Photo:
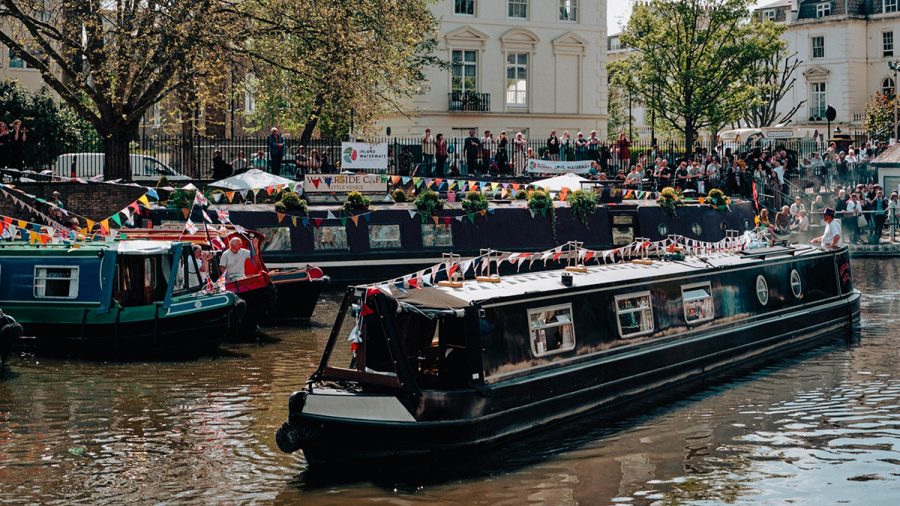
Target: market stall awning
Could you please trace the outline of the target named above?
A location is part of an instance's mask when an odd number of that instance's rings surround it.
[[[572,174],[567,174],[536,181],[530,184],[536,187],[540,187],[549,192],[558,192],[562,190],[562,188],[568,188],[573,191],[581,189],[581,182],[588,181],[588,179]]]
[[[259,189],[281,185],[298,184],[293,180],[271,174],[259,169],[251,169],[246,172],[223,179],[212,183],[207,186],[211,187],[237,191]]]

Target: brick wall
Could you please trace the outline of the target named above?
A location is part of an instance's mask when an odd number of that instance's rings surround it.
[[[60,182],[53,183],[24,183],[14,184],[15,188],[29,194],[48,199],[54,190],[60,192],[60,197],[66,209],[81,216],[97,221],[107,218],[114,213],[121,210],[133,202],[146,192],[145,188],[107,184],[87,184]],[[29,211],[18,208],[11,199],[3,197],[0,193],[0,214],[23,219],[29,219]],[[30,203],[29,199],[24,199]]]

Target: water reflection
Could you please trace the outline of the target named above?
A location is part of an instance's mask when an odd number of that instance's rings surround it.
[[[651,398],[587,417],[475,455],[447,456],[429,466],[307,472],[301,455],[284,455],[275,447],[273,433],[287,415],[287,395],[302,384],[318,362],[338,302],[336,293],[323,300],[317,313],[317,328],[272,330],[273,341],[259,345],[234,345],[219,357],[181,363],[107,364],[13,356],[10,375],[0,382],[0,502],[92,503],[183,501],[221,503],[256,502],[323,504],[366,502],[519,504],[528,503],[756,503],[797,501],[827,503],[892,504],[899,491],[900,353],[895,343],[900,311],[900,266],[894,261],[874,260],[853,263],[858,286],[864,291],[862,340],[850,346],[841,341],[755,372],[672,394],[665,402]]]

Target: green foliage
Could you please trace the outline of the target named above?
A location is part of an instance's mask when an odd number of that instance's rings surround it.
[[[426,190],[419,193],[414,203],[421,216],[423,224],[436,210],[443,209],[444,201],[440,199],[439,194],[431,190]]]
[[[34,93],[27,90],[16,81],[0,80],[0,121],[5,122],[11,129],[14,119],[20,119],[27,130],[24,156],[26,167],[42,168],[52,165],[61,153],[95,151],[100,147],[100,140],[91,126],[77,116],[70,107],[58,105],[48,90],[44,88]]]
[[[683,202],[681,193],[671,187],[664,187],[661,191],[657,201],[658,205],[672,218],[677,218],[677,208],[683,205]]]
[[[195,198],[196,192],[195,190],[177,189],[171,193],[166,204],[168,208],[188,208],[192,207]]]
[[[634,50],[627,58],[610,64],[610,74],[614,76],[614,85],[627,88],[648,111],[653,111],[660,120],[683,134],[686,145],[692,146],[697,132],[705,128],[717,129],[731,121],[741,118],[752,99],[754,91],[750,83],[756,80],[751,74],[760,70],[755,63],[772,57],[784,44],[778,37],[785,27],[771,22],[760,22],[752,13],[753,0],[651,0],[636,4],[621,41]]]
[[[586,226],[588,226],[588,217],[595,212],[597,205],[597,195],[591,191],[576,190],[568,197],[566,201],[576,218]]]
[[[305,200],[301,198],[298,193],[291,191],[283,191],[275,204],[275,208],[277,212],[299,211],[303,213],[307,213],[307,205]]]
[[[475,191],[469,191],[462,203],[462,209],[467,213],[475,213],[485,211],[489,208],[489,202],[485,196],[481,192]]]
[[[408,201],[408,197],[405,191],[401,188],[396,188],[391,194],[393,201],[399,203],[403,203]]]
[[[719,211],[723,211],[727,210],[727,206],[730,205],[731,201],[721,190],[713,188],[709,191],[704,203]]]
[[[886,141],[892,137],[894,108],[896,99],[889,97],[881,93],[876,93],[872,99],[866,106],[865,119],[863,125],[870,140]]]
[[[432,13],[429,0],[256,0],[245,8],[258,20],[259,30],[253,41],[255,50],[278,64],[272,65],[262,58],[254,69],[255,79],[245,84],[256,94],[256,110],[248,118],[254,127],[267,127],[276,124],[288,131],[303,131],[304,136],[316,127],[326,135],[346,135],[352,125],[355,132],[368,133],[377,118],[386,113],[396,111],[397,104],[426,90],[425,67],[443,65],[435,56],[439,23]],[[302,12],[302,22],[297,21],[297,14]]]
[[[345,211],[349,213],[364,211],[368,209],[371,202],[369,198],[357,191],[354,191],[349,193],[343,206]]]
[[[533,215],[539,214],[545,217],[549,215],[551,222],[552,231],[555,241],[556,239],[556,213],[553,204],[553,200],[549,193],[543,190],[533,190],[528,195],[528,208],[532,211]]]
[[[528,194],[525,190],[520,190],[516,192],[515,196],[515,200],[527,200],[528,198]]]

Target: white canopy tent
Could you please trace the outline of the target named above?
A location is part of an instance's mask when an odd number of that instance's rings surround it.
[[[211,183],[208,187],[237,191],[266,188],[271,186],[295,184],[302,189],[302,185],[293,180],[271,174],[258,169],[251,169],[243,173],[236,175]]]
[[[546,179],[536,181],[530,184],[536,187],[540,187],[549,192],[559,192],[564,188],[568,188],[573,191],[581,189],[581,183],[589,180],[574,174],[570,173]]]

